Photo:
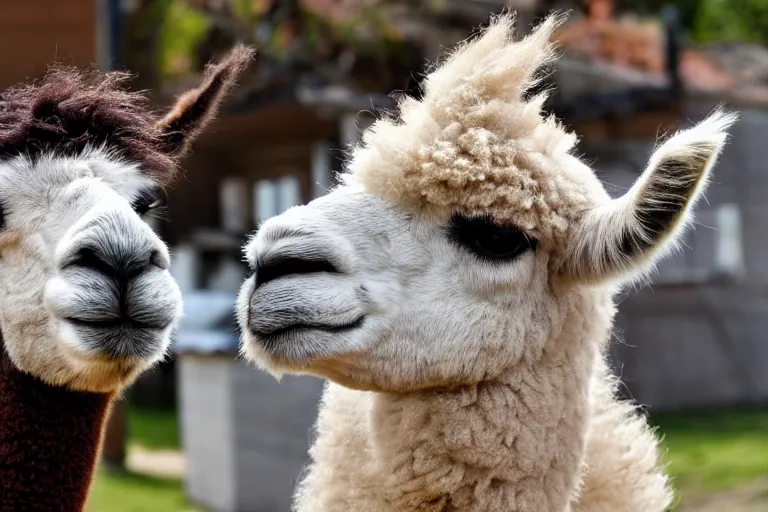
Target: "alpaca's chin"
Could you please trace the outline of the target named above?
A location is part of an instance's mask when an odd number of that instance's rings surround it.
[[[158,351],[150,356],[140,357],[127,357],[117,358],[90,351],[85,351],[68,343],[63,343],[63,355],[66,361],[67,370],[61,382],[49,382],[53,384],[63,385],[74,391],[102,393],[112,393],[119,390],[132,383],[140,374],[153,366],[164,358],[167,351],[168,341],[158,345]],[[167,347],[160,350],[160,346]]]
[[[71,390],[76,391],[95,393],[113,393],[132,383],[143,372],[153,364],[135,360],[108,360],[90,359],[86,361],[76,359],[77,355],[70,354],[68,360],[73,372],[62,384]]]
[[[245,332],[242,340],[241,351],[245,359],[278,378],[284,373],[305,374],[316,374],[314,367],[324,361],[341,357],[346,350],[339,350],[351,345],[353,336],[360,326],[356,323],[342,328],[336,327],[331,329],[300,327],[285,330],[273,335],[268,336],[251,332]]]
[[[241,346],[241,355],[258,368],[272,375],[275,379],[280,380],[285,374],[306,375],[324,379],[353,390],[375,392],[399,392],[414,391],[414,387],[410,385],[401,385],[391,380],[384,383],[379,382],[372,373],[368,371],[363,360],[365,356],[363,353],[348,352],[330,356],[327,351],[319,351],[314,355],[308,350],[304,349],[302,357],[296,357],[296,353],[292,353],[287,356],[280,354],[276,354],[274,349],[268,351],[259,340],[250,333],[244,333]]]

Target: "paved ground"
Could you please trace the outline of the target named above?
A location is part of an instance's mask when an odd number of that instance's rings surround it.
[[[184,454],[180,452],[172,450],[147,450],[140,447],[132,446],[128,451],[126,463],[127,469],[134,472],[148,475],[166,478],[183,478],[186,470],[186,460]]]

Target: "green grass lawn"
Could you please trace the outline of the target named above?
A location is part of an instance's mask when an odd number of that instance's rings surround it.
[[[706,410],[654,415],[652,419],[664,437],[668,469],[683,499],[704,493],[719,491],[750,483],[761,477],[768,478],[768,406],[757,408],[730,410]]]
[[[149,449],[164,449],[181,450],[181,445],[179,431],[178,416],[175,411],[130,407],[128,411],[128,434],[130,443]]]
[[[768,476],[768,405],[761,408],[733,410],[711,410],[661,414],[654,415],[652,421],[663,435],[668,469],[674,480],[674,484],[683,499],[748,484],[758,478]],[[96,480],[89,504],[89,512],[189,512],[196,510],[185,501],[182,481],[161,479],[132,474],[116,474],[101,471]],[[129,443],[151,449],[180,449],[177,418],[173,411],[159,411],[132,408],[129,413]]]
[[[94,483],[89,500],[88,512],[191,512],[197,510],[188,504],[184,497],[182,482],[178,480],[164,479],[135,474],[100,471]],[[128,414],[128,426],[129,444],[157,450],[180,450],[180,442],[177,416],[174,411],[165,411],[131,407]]]
[[[185,501],[181,480],[166,480],[128,473],[123,474],[101,471],[98,475],[93,487],[89,501],[88,512],[191,512],[196,510]]]

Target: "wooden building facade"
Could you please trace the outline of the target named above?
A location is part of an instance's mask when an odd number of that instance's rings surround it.
[[[103,46],[106,41],[100,41],[102,34],[98,28],[98,19],[103,13],[98,1],[90,0],[69,0],[65,2],[42,0],[0,0],[0,49],[0,88],[5,88],[30,78],[42,75],[50,63],[56,60],[82,66],[88,66],[102,59],[107,60],[108,49]]]

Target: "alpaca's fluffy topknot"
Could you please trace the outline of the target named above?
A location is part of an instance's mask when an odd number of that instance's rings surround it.
[[[507,14],[496,18],[480,37],[459,47],[446,61],[426,78],[423,100],[407,99],[400,106],[400,119],[380,119],[364,134],[362,145],[354,150],[345,182],[357,184],[393,203],[442,215],[458,211],[468,214],[490,213],[497,221],[514,223],[545,240],[560,239],[575,215],[605,198],[605,192],[590,170],[569,154],[576,141],[575,136],[565,131],[554,118],[541,115],[546,93],[525,100],[525,93],[539,81],[541,68],[555,60],[555,50],[549,37],[561,18],[549,17],[524,39],[513,42],[514,18]]]

